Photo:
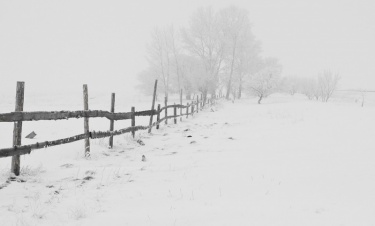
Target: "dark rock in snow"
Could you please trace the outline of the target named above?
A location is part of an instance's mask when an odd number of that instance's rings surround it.
[[[142,146],[146,145],[145,144],[142,140],[138,139],[137,142],[139,144]]]
[[[142,155],[142,161],[145,162],[146,160],[146,159],[145,155]]]
[[[87,180],[88,181],[93,179],[95,178],[91,176],[87,176],[83,178],[83,180]]]
[[[29,134],[24,138],[32,139],[37,135],[33,130],[30,134]]]

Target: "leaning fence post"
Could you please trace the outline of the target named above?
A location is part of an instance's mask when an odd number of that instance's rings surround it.
[[[182,88],[180,91],[180,105],[182,105]],[[182,121],[182,107],[180,107],[180,121]]]
[[[135,127],[135,107],[131,107],[131,126],[134,127]],[[135,131],[133,130],[132,130],[132,136],[134,139],[135,135]]]
[[[195,110],[194,112],[195,109],[194,108],[195,104],[194,106],[194,101],[192,101],[191,106],[191,114],[193,117]]]
[[[16,95],[16,100],[15,111],[23,111],[24,97],[24,82],[17,82]],[[22,131],[22,121],[16,121],[15,123],[14,121],[13,140],[13,145],[14,147],[19,146],[21,145]],[[20,172],[20,155],[14,155],[16,156],[12,156],[11,169],[11,173],[12,173],[17,176],[19,176]]]
[[[115,103],[115,93],[112,93],[111,98],[111,113],[114,113]],[[113,148],[113,135],[111,135],[109,139],[109,148]],[[110,131],[113,131],[114,129],[114,120],[112,120],[114,119],[110,120]]]
[[[188,118],[189,112],[189,101],[186,106],[186,118]]]
[[[155,80],[154,91],[153,96],[152,105],[151,109],[152,113],[150,117],[150,119],[148,133],[151,133],[152,128],[153,114],[155,103],[156,97],[157,85],[157,81],[159,80]]]
[[[84,117],[84,132],[87,136],[85,139],[84,143],[85,147],[85,158],[90,157],[90,148],[89,125],[89,119],[88,117]],[[88,89],[87,84],[84,84],[83,87],[83,92],[84,106],[84,110],[87,111],[89,110],[88,101]]]
[[[167,95],[165,98],[165,124],[167,124],[167,115],[168,117],[167,108]]]
[[[177,108],[175,102],[174,104],[174,124],[177,124],[177,117],[176,119],[177,115]]]
[[[160,107],[161,109],[160,104],[158,104],[157,111],[158,111],[157,116],[156,130],[157,129],[159,129],[160,113]]]

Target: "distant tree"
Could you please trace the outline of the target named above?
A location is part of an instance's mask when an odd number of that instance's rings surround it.
[[[155,80],[159,78],[157,73],[155,73],[155,71],[150,68],[147,69],[137,74],[137,78],[139,82],[139,83],[136,88],[141,92],[146,95],[152,95],[153,93]],[[163,83],[159,83],[157,91],[157,99],[159,95],[164,93],[165,88]]]
[[[171,26],[167,28],[168,41],[167,46],[170,50],[172,54],[172,70],[173,74],[172,79],[176,81],[176,85],[172,86],[175,87],[175,91],[180,92],[180,91],[183,87],[183,79],[184,74],[182,66],[183,62],[180,62],[183,60],[182,55],[182,49],[180,39],[178,34],[175,30],[173,26]]]
[[[214,96],[218,90],[222,95],[226,92],[227,99],[231,95],[235,97],[241,98],[243,86],[247,83],[261,70],[267,70],[258,66],[263,64],[260,55],[260,44],[252,33],[247,10],[231,6],[218,11],[215,11],[212,7],[200,8],[192,14],[189,26],[178,33],[173,26],[161,28],[155,28],[151,35],[151,40],[148,46],[147,58],[149,63],[147,70],[138,74],[140,82],[145,84],[139,85],[140,89],[147,90],[151,83],[145,78],[157,78],[165,96],[168,97],[169,93],[178,92],[182,89],[188,100],[193,93],[201,92],[205,100],[209,92]]]
[[[302,78],[299,78],[295,76],[291,76],[284,78],[283,85],[283,90],[291,95],[293,95],[298,92],[301,92],[303,80]]]
[[[172,52],[170,46],[170,38],[168,34],[168,29],[163,29],[155,28],[151,36],[151,42],[148,47],[148,57],[147,57],[149,64],[149,70],[153,70],[153,74],[154,74],[159,78],[160,82],[163,86],[164,94],[168,99],[168,95],[170,90],[170,81],[172,66]]]
[[[244,51],[243,47],[245,44],[252,45],[247,43],[252,42],[256,42],[251,30],[250,22],[247,11],[234,6],[230,6],[220,10],[218,14],[219,26],[223,34],[223,39],[225,50],[225,54],[223,59],[226,71],[227,76],[226,95],[226,99],[229,99],[232,87],[233,79],[236,67],[236,61],[239,57],[240,51]],[[249,51],[249,49],[246,50]]]
[[[203,89],[200,84],[204,84],[204,80],[205,78],[201,75],[205,73],[205,71],[204,66],[203,66],[201,61],[197,58],[192,56],[186,55],[180,55],[180,68],[182,81],[181,81],[184,92],[187,100],[191,100],[191,95],[196,92]]]
[[[204,98],[206,98],[208,92],[214,93],[218,87],[219,83],[219,73],[221,69],[224,55],[224,47],[223,34],[220,30],[217,13],[213,9],[211,6],[206,8],[200,8],[192,15],[189,27],[183,30],[183,38],[187,52],[193,57],[197,57],[203,66],[204,72],[200,75],[199,84],[197,84],[198,89],[203,93]]]
[[[308,97],[309,100],[316,99],[318,100],[320,96],[320,91],[319,91],[316,78],[303,78],[302,80],[301,78],[300,92]]]
[[[259,42],[254,42],[253,40],[249,40],[242,43],[239,49],[237,57],[235,63],[235,74],[232,89],[237,89],[237,98],[242,98],[243,87],[247,80],[251,79],[251,75],[252,76],[260,70],[261,60],[260,55],[260,50],[261,50]]]
[[[331,70],[327,70],[321,73],[321,74],[318,78],[318,85],[321,96],[321,100],[324,102],[328,102],[328,101],[336,89],[337,89],[339,80],[340,80],[340,77],[338,73],[335,74],[330,71]]]
[[[281,70],[281,66],[276,58],[265,58],[263,61],[262,65],[262,69],[253,76],[249,82],[249,89],[251,93],[259,97],[258,102],[258,104],[261,104],[262,99],[267,97],[271,94],[277,91],[278,86],[280,79]]]

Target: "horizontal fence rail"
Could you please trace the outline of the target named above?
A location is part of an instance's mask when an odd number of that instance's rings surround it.
[[[20,146],[16,146],[9,148],[0,149],[0,158],[8,157],[18,155],[30,154],[32,150],[37,149],[41,149],[54,146],[75,142],[86,138],[95,139],[102,138],[119,135],[131,132],[135,132],[139,130],[145,130],[149,128],[149,126],[133,126],[135,127],[130,127],[118,130],[112,131],[93,131],[88,134],[81,134],[61,139],[51,141],[47,141],[33,144]],[[152,126],[153,127],[159,124],[165,120],[188,115],[189,114],[181,114],[176,116],[172,115],[166,117],[168,118],[163,118],[153,123]]]
[[[57,111],[45,112],[41,111],[31,112],[15,112],[0,114],[0,122],[5,122],[28,121],[53,120],[61,120],[73,118],[106,118],[110,120],[126,120],[131,119],[133,112],[118,113],[114,113],[106,111],[98,110],[88,110],[86,111]],[[157,110],[148,110],[146,111],[141,111],[133,113],[136,116],[148,116],[157,114]]]
[[[134,131],[143,130],[149,128],[148,126],[137,126],[133,127],[130,127],[123,129],[112,131],[105,131],[107,132],[97,131],[89,132],[89,134],[83,134],[77,135],[70,137],[51,141],[47,141],[33,144],[20,146],[16,146],[11,148],[0,149],[0,158],[13,156],[14,155],[19,155],[30,154],[32,150],[39,149],[70,143],[85,139],[86,138],[95,139],[108,137],[128,133]]]

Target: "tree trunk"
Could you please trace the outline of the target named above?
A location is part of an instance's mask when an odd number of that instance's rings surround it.
[[[211,97],[212,99],[216,99],[216,93],[214,89],[211,93]]]
[[[227,89],[226,98],[228,101],[230,97],[231,87],[231,79],[232,79],[230,75],[230,78],[228,82]]]
[[[165,99],[168,103],[168,92],[165,92]]]
[[[262,98],[263,100],[263,95],[260,95],[259,97],[258,104],[261,104]]]
[[[227,89],[226,99],[228,100],[231,92],[231,86],[232,78],[234,67],[234,63],[236,52],[236,48],[237,40],[234,41],[234,42],[232,54],[232,59],[230,73]]]
[[[240,81],[238,93],[238,99],[241,99],[242,95],[242,81]]]
[[[203,93],[203,103],[206,103],[207,96],[208,92],[206,89]]]

